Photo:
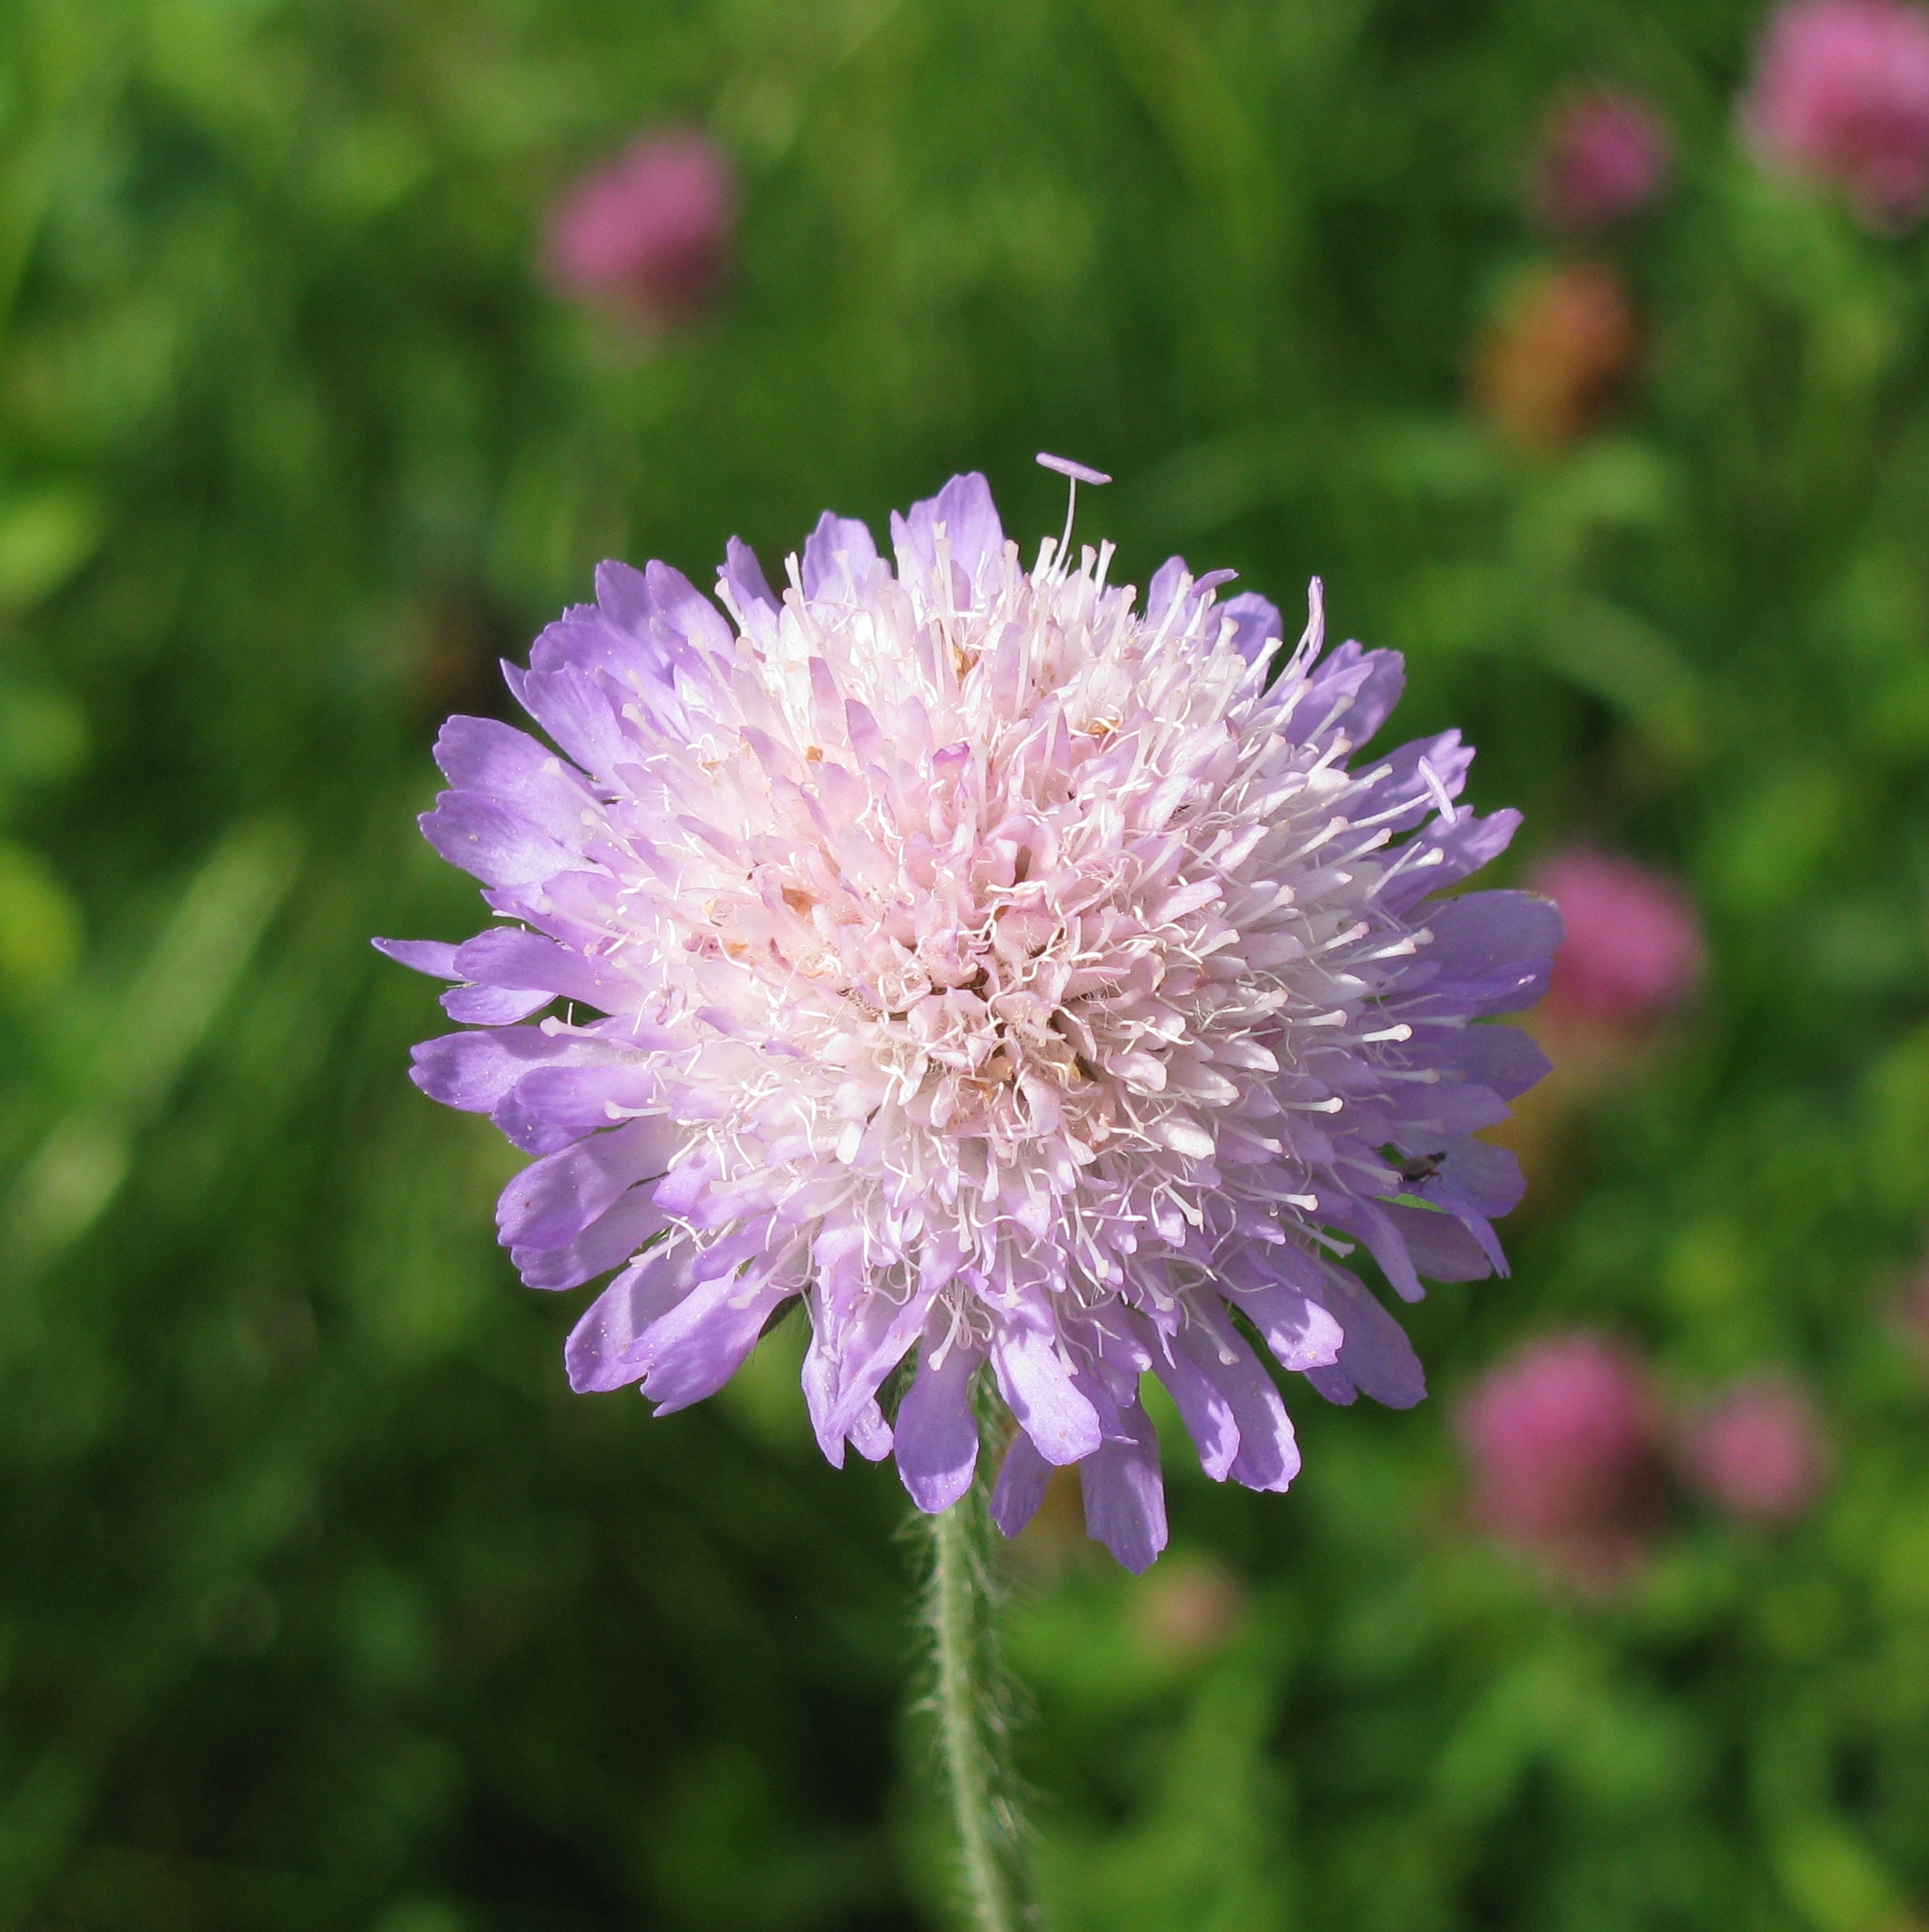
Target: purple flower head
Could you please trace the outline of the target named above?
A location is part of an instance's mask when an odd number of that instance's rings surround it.
[[[1635,862],[1585,848],[1571,848],[1546,861],[1534,874],[1534,886],[1560,907],[1565,935],[1555,957],[1548,1002],[1548,1014],[1623,1028],[1647,1026],[1692,993],[1704,968],[1700,922],[1692,902],[1675,881]]]
[[[1456,806],[1472,755],[1453,732],[1351,763],[1400,694],[1401,659],[1349,643],[1324,656],[1319,595],[1296,650],[1271,605],[1165,564],[1144,600],[1107,583],[1111,546],[1072,561],[1049,538],[1028,573],[976,474],[892,520],[896,570],[862,524],[825,513],[774,594],[753,553],[733,539],[714,605],[664,564],[600,566],[597,604],[567,610],[509,681],[558,750],[488,719],[451,718],[437,747],[452,788],[422,823],[437,850],[481,878],[498,923],[461,946],[388,943],[404,962],[458,982],[443,1004],[464,1029],[417,1049],[416,1081],[439,1101],[488,1115],[535,1160],[501,1196],[500,1232],[528,1284],[560,1290],[620,1269],[570,1336],[566,1364],[579,1391],[639,1383],[665,1413],[716,1391],[794,1301],[810,1323],[804,1392],[826,1457],[892,1455],[919,1507],[942,1511],[970,1485],[980,1442],[969,1392],[986,1375],[1017,1423],[993,1500],[1008,1535],[1031,1518],[1053,1466],[1079,1466],[1088,1530],[1136,1570],[1166,1541],[1157,1439],[1139,1392],[1148,1372],[1167,1386],[1210,1476],[1283,1491],[1300,1464],[1286,1412],[1249,1335],[1333,1401],[1418,1402],[1424,1377],[1403,1332],[1341,1259],[1362,1243],[1402,1296],[1505,1267],[1491,1226],[1521,1188],[1513,1156],[1474,1138],[1547,1064],[1520,1031],[1466,1023],[1533,1002],[1560,932],[1552,905],[1518,890],[1438,898],[1506,846],[1519,816]]]
[[[1758,1377],[1734,1385],[1687,1421],[1681,1431],[1677,1459],[1685,1483],[1732,1516],[1766,1525],[1789,1522],[1807,1512],[1826,1481],[1830,1459],[1808,1394],[1799,1384],[1782,1377]]]
[[[736,181],[728,162],[714,143],[699,131],[685,129],[641,137],[616,159],[575,181],[550,211],[544,255],[549,280],[564,295],[613,308],[642,325],[659,327],[698,314],[712,301],[725,276],[736,209]]]
[[[1660,1410],[1647,1371],[1635,1356],[1591,1333],[1573,1332],[1533,1341],[1484,1376],[1463,1402],[1456,1422],[1474,1475],[1475,1516],[1499,1538],[1550,1558],[1575,1581],[1590,1586],[1609,1586],[1637,1566],[1655,1524],[1663,1495]]]
[[[1754,74],[1741,111],[1744,131],[1759,153],[1771,164],[1825,179],[1845,188],[1861,219],[1874,229],[1895,230],[1914,224],[1929,206],[1929,10],[1897,0],[1794,0],[1775,14],[1758,50]]]
[[[1529,203],[1543,224],[1562,232],[1582,233],[1603,228],[1648,204],[1663,186],[1672,157],[1667,128],[1646,104],[1634,95],[1607,88],[1592,88],[1564,99],[1551,113],[1544,129],[1532,177]]]

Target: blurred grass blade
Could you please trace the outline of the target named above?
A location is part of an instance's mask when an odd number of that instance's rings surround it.
[[[299,843],[292,828],[278,821],[257,819],[230,829],[191,881],[146,964],[131,985],[81,1083],[81,1102],[59,1119],[17,1175],[0,1206],[0,1238],[22,1275],[30,1275],[85,1233],[110,1205],[124,1177],[134,1137],[161,1107],[249,961],[261,934],[293,880]]]

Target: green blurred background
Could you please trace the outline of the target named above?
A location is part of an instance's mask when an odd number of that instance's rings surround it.
[[[1063,507],[1032,453],[1059,449],[1118,475],[1084,514],[1139,583],[1174,548],[1293,607],[1317,569],[1339,631],[1410,654],[1409,729],[1462,724],[1482,748],[1473,796],[1529,813],[1510,875],[1577,836],[1636,853],[1690,883],[1714,961],[1699,1003],[1628,1071],[1542,1110],[1510,1281],[1441,1289],[1412,1317],[1436,1397],[1413,1413],[1332,1410],[1295,1386],[1308,1470],[1287,1498],[1220,1492],[1170,1453],[1174,1550],[1135,1583],[1049,1520],[1027,1542],[1013,1651],[1036,1707],[1020,1756],[1040,1788],[1044,1884],[1063,1932],[1697,1928],[1900,1932],[1929,1913],[1929,1381],[1888,1311],[1919,1259],[1929,1182],[1929,254],[1759,173],[1732,131],[1760,7],[1735,0],[7,0],[0,33],[0,1928],[899,1928],[942,1922],[943,1857],[903,1698],[915,1667],[903,1499],[891,1469],[821,1465],[779,1342],[717,1401],[658,1424],[634,1396],[571,1397],[558,1343],[581,1297],[527,1294],[491,1243],[491,1201],[517,1161],[484,1124],[432,1107],[404,1079],[408,1043],[438,1028],[432,988],[370,952],[371,933],[464,936],[476,901],[416,837],[441,715],[503,706],[493,674],[609,555],[668,558],[704,583],[733,531],[776,564],[827,505],[876,520],[964,467],[985,469],[1026,553]],[[1772,1533],[1682,1505],[1634,1584],[1586,1598],[1470,1530],[1453,1399],[1523,1336],[1578,1322],[1626,1337],[1682,1391],[1769,1365],[1815,1388],[1837,1467],[1820,1507]],[[1599,249],[1633,293],[1646,345],[1618,413],[1526,455],[1467,401],[1476,344],[1520,275],[1558,254],[1521,213],[1522,169],[1549,97],[1595,77],[1638,89],[1675,130],[1668,196]],[[709,319],[654,341],[555,300],[532,266],[550,197],[640,126],[703,123],[743,172],[735,276]]]

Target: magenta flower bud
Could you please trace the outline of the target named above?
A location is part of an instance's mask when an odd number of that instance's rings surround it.
[[[1537,869],[1532,885],[1559,906],[1564,924],[1564,940],[1556,952],[1549,996],[1550,1013],[1623,1028],[1650,1025],[1687,998],[1699,980],[1705,961],[1699,920],[1692,902],[1678,885],[1662,874],[1624,858],[1579,847],[1558,853]]]
[[[1793,1521],[1811,1508],[1826,1479],[1830,1459],[1808,1394],[1798,1384],[1783,1377],[1758,1377],[1734,1385],[1686,1422],[1681,1431],[1677,1459],[1684,1482],[1726,1513],[1746,1521],[1774,1525]]]
[[[1753,146],[1771,164],[1833,182],[1845,189],[1860,218],[1870,227],[1893,230],[1915,223],[1929,206],[1929,10],[1898,0],[1794,0],[1775,15],[1759,49],[1753,78],[1740,112],[1744,132]]]
[[[681,129],[641,137],[613,161],[580,177],[556,202],[549,215],[544,250],[546,275],[559,293],[613,310],[646,327],[661,327],[698,315],[715,299],[726,272],[737,201],[735,173],[717,145],[698,130]]]
[[[1556,105],[1546,121],[1532,177],[1529,201],[1537,219],[1555,230],[1578,233],[1603,228],[1650,203],[1664,185],[1672,161],[1672,144],[1666,126],[1642,101],[1629,95],[1603,87],[1571,95]]]
[[[1500,1539],[1555,1560],[1575,1582],[1609,1584],[1636,1566],[1654,1526],[1662,1496],[1659,1409],[1646,1368],[1633,1354],[1590,1332],[1575,1332],[1535,1341],[1482,1378],[1461,1404],[1456,1424],[1472,1468],[1474,1517]]]

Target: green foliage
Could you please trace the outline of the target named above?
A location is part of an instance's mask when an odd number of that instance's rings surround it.
[[[871,519],[977,465],[1020,535],[1056,528],[1062,496],[1030,456],[1059,448],[1120,477],[1092,506],[1139,582],[1175,546],[1291,604],[1317,569],[1340,630],[1409,651],[1411,730],[1461,724],[1482,748],[1476,799],[1529,809],[1522,857],[1583,834],[1678,870],[1707,912],[1716,966],[1704,999],[1633,1082],[1581,1108],[1511,1233],[1513,1280],[1439,1291],[1414,1320],[1438,1396],[1412,1414],[1336,1411],[1290,1389],[1308,1471],[1286,1499],[1217,1492],[1172,1454],[1176,1551],[1143,1583],[1046,1543],[1013,1645],[1039,1706],[1020,1753],[1042,1790],[1043,1883],[1062,1927],[1897,1932],[1929,1903],[1929,1390],[1884,1321],[1929,1197],[1929,341],[1924,242],[1866,235],[1832,201],[1761,177],[1734,143],[1731,105],[1758,12],[1736,0],[1432,9],[1404,0],[16,0],[0,17],[0,1436],[7,1560],[0,1587],[0,1927],[865,1927],[924,1923],[933,1893],[918,1750],[894,1716],[915,1649],[889,1471],[822,1467],[775,1357],[724,1399],[657,1425],[631,1397],[570,1397],[556,1357],[571,1310],[518,1288],[490,1235],[509,1151],[406,1085],[405,1047],[437,1025],[431,989],[371,955],[368,934],[465,934],[474,899],[413,837],[438,715],[504,704],[492,674],[611,553],[708,573],[731,531],[780,557],[827,504]],[[1448,1427],[1455,1392],[1517,1336],[1578,1319],[1638,1340],[1683,1390],[1765,1363],[1810,1377],[1835,1436],[1839,1474],[1820,1510],[1781,1535],[1684,1514],[1627,1593],[1579,1602],[1470,1534]],[[1540,251],[1517,212],[1519,167],[1546,98],[1595,74],[1644,88],[1677,128],[1681,172],[1667,202],[1608,244],[1646,315],[1645,369],[1611,429],[1552,455],[1513,453],[1463,401],[1471,346],[1492,302]],[[714,320],[652,348],[546,297],[531,268],[545,199],[582,162],[664,118],[708,122],[745,172],[738,276]],[[1168,1577],[1209,1578],[1208,1614],[1174,1637]]]

